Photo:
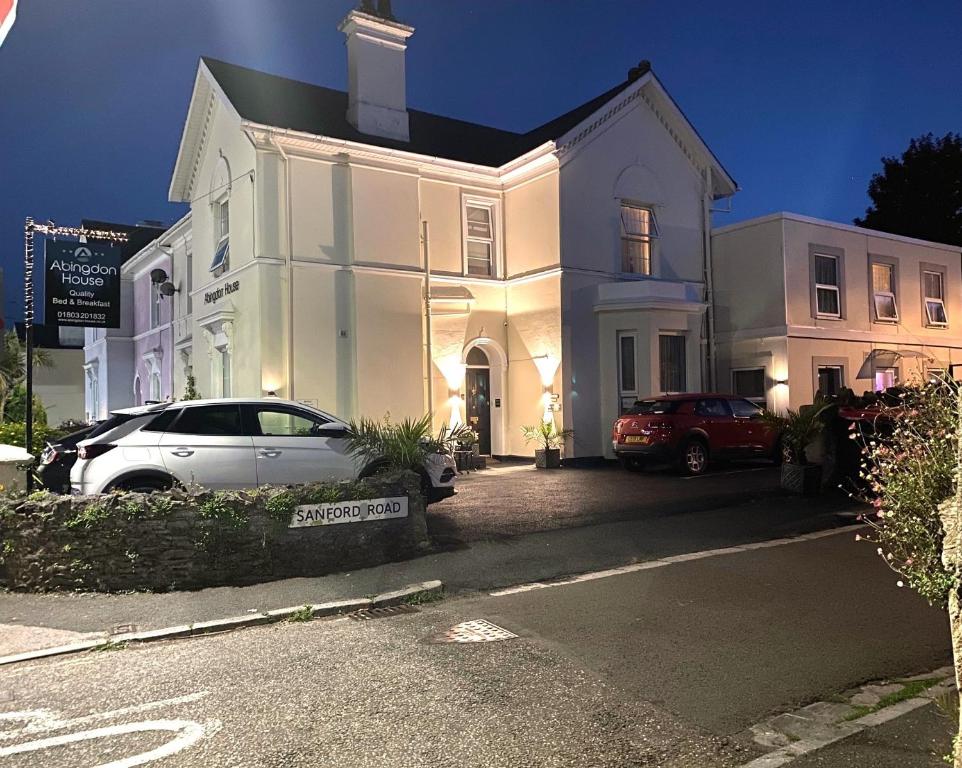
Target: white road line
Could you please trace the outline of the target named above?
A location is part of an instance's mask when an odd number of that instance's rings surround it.
[[[772,469],[771,465],[762,467],[757,467],[741,469],[724,472],[711,472],[698,475],[689,475],[680,477],[679,479],[686,480],[692,480],[734,475],[752,472],[762,471]]]
[[[32,752],[84,741],[128,734],[155,731],[167,731],[179,734],[175,738],[150,751],[95,766],[94,768],[133,768],[174,754],[194,744],[206,735],[212,735],[220,726],[219,721],[214,721],[206,727],[192,721],[184,720],[160,720],[130,723],[74,733],[32,741],[0,749],[0,757]]]
[[[154,710],[165,707],[191,703],[209,695],[207,690],[174,698],[154,701],[119,709],[66,720],[61,719],[49,710],[43,709],[0,713],[0,721],[28,721],[22,729],[0,732],[0,740],[7,740],[21,736],[48,731],[87,725],[96,722]]]
[[[651,569],[665,567],[675,564],[697,560],[792,544],[804,541],[809,541],[843,533],[853,533],[863,525],[832,529],[786,538],[682,554],[605,570],[581,574],[567,579],[547,582],[534,582],[514,586],[490,592],[490,596],[499,597],[547,588],[563,586]]]

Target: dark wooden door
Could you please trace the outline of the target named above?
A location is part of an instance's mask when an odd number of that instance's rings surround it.
[[[466,373],[466,412],[467,424],[479,435],[479,452],[484,455],[490,455],[491,451],[490,391],[490,369],[476,368],[467,368]]]

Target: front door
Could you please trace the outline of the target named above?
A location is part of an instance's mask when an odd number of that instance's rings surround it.
[[[491,451],[490,387],[490,370],[486,368],[467,368],[465,382],[466,390],[466,411],[467,425],[473,429],[479,436],[479,452],[484,455],[490,455]]]

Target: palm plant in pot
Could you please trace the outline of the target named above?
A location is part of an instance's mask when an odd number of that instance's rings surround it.
[[[820,435],[824,427],[823,414],[834,405],[818,395],[813,404],[801,407],[797,410],[787,409],[785,416],[768,411],[764,412],[762,419],[769,426],[780,431],[780,442],[782,449],[781,485],[783,489],[804,495],[814,495],[819,492],[821,484],[821,465],[809,463],[806,451]]]
[[[561,448],[567,438],[571,437],[574,433],[572,429],[566,429],[558,430],[552,421],[543,421],[535,426],[523,426],[522,430],[526,443],[536,442],[535,457],[535,466],[542,469],[551,468],[557,468],[561,466]]]

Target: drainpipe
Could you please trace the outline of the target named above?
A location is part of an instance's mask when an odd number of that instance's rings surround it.
[[[421,223],[422,230],[421,237],[424,259],[425,281],[424,288],[425,324],[426,352],[426,369],[428,413],[433,417],[434,412],[433,401],[433,387],[432,366],[433,362],[432,339],[431,306],[431,272],[428,230],[428,222],[424,219]]]
[[[291,179],[289,157],[277,140],[273,129],[269,134],[271,143],[283,160],[285,169],[285,206],[287,253],[286,265],[287,269],[288,297],[288,343],[287,358],[288,386],[288,399],[294,400],[294,311],[293,300],[294,296],[293,281],[293,228],[291,208]]]
[[[716,351],[715,328],[713,282],[713,269],[711,243],[711,208],[712,170],[710,166],[705,170],[705,188],[703,196],[703,229],[704,251],[704,266],[706,286],[706,300],[707,304],[706,319],[708,350],[708,387],[711,392],[716,390]]]

